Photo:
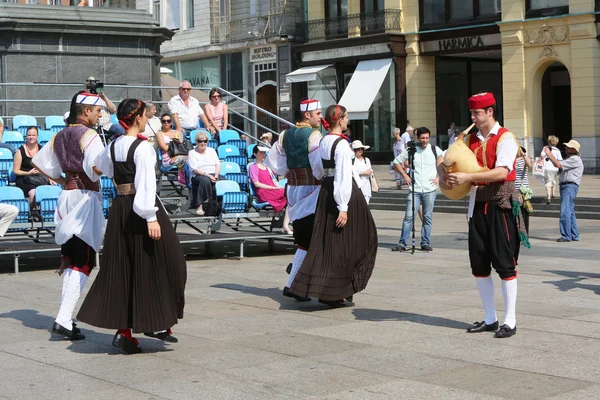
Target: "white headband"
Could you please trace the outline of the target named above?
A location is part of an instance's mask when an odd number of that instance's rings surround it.
[[[82,93],[78,95],[76,100],[76,104],[94,105],[101,106],[106,106],[105,102],[98,96],[93,94],[87,93]]]
[[[321,108],[321,106],[320,101],[316,100],[307,100],[300,103],[300,111],[303,112],[307,112],[316,110]]]

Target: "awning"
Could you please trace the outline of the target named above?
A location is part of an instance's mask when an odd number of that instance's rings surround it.
[[[368,118],[370,108],[378,93],[391,65],[392,59],[381,59],[377,60],[360,61],[357,66],[339,102],[339,104],[347,108],[349,119],[354,120],[364,120]]]
[[[327,64],[329,65],[324,65],[305,67],[300,68],[286,75],[286,83],[295,83],[313,81],[317,79],[317,73],[326,68],[331,66],[333,64]]]

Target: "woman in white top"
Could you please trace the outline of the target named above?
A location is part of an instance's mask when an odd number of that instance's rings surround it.
[[[187,162],[192,174],[192,178],[191,201],[190,206],[196,209],[196,214],[200,216],[206,215],[202,204],[214,198],[213,187],[219,178],[220,168],[220,161],[215,150],[207,146],[208,138],[205,132],[199,132],[195,139],[197,145],[195,149],[189,152]]]
[[[315,216],[315,221],[310,245],[305,258],[289,290],[290,293],[303,297],[317,297],[321,303],[334,307],[342,307],[352,303],[354,293],[362,291],[366,286],[373,270],[377,251],[377,230],[372,216],[361,192],[356,184],[352,162],[354,155],[346,136],[341,133],[348,125],[348,116],[345,106],[333,105],[326,110],[325,120],[330,131],[322,140],[317,150],[322,162],[324,176],[314,176],[322,181]]]
[[[558,185],[558,169],[554,165],[549,159],[542,149],[541,155],[541,159],[544,160],[544,180],[547,196],[547,200],[546,204],[551,204],[551,199],[555,197],[555,192]],[[547,137],[547,142],[551,149],[553,155],[558,161],[562,161],[562,156],[560,150],[556,146],[560,140],[555,136],[551,135]]]
[[[352,148],[355,154],[354,167],[362,182],[361,190],[368,205],[372,194],[370,178],[373,172],[369,158],[364,157],[364,152],[371,146],[363,145],[360,140],[356,140],[352,142]]]
[[[118,329],[111,344],[129,353],[138,353],[142,351],[132,333],[139,333],[165,341],[177,342],[170,329],[183,315],[186,274],[186,263],[181,245],[163,206],[156,194],[155,168],[156,158],[154,149],[142,134],[146,125],[145,104],[138,99],[125,99],[118,105],[117,116],[126,133],[109,144],[97,158],[95,164],[106,176],[113,178],[118,195],[113,201],[109,212],[100,271],[80,309],[78,319],[88,324],[107,329]]]
[[[393,147],[394,159],[399,155],[405,150],[406,146],[404,142],[401,137],[401,133],[400,128],[394,128],[393,136],[395,140]],[[404,182],[402,175],[398,172],[392,167],[394,171],[396,186],[397,189],[401,189]]]
[[[155,143],[155,137],[159,130],[161,130],[161,122],[160,118],[156,116],[157,108],[155,104],[151,102],[146,102],[146,114],[147,120],[146,125],[144,130],[144,134],[148,139],[149,143]]]

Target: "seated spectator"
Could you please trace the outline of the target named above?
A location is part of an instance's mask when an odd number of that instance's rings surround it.
[[[16,152],[14,156],[14,164],[13,171],[16,176],[16,186],[20,188],[28,199],[30,203],[30,209],[33,210],[35,205],[35,190],[38,186],[52,184],[56,182],[49,181],[47,177],[41,174],[31,163],[32,159],[42,147],[37,141],[38,137],[38,127],[32,126],[27,129],[25,142]]]
[[[263,133],[260,138],[260,141],[265,144],[270,148],[271,146],[272,134],[270,133]]]
[[[228,123],[228,109],[226,104],[221,101],[221,94],[219,90],[213,87],[209,94],[210,103],[205,105],[205,113],[207,117],[209,123],[215,130],[218,135],[218,131],[225,129],[227,129]]]
[[[187,182],[184,168],[187,156],[179,155],[171,158],[168,153],[169,144],[173,139],[177,139],[183,141],[182,133],[171,129],[172,118],[167,112],[160,117],[161,128],[155,136],[156,142],[161,151],[162,163],[163,168],[169,168],[172,166],[178,167],[178,181],[186,186]]]
[[[144,137],[145,135],[150,143],[155,143],[155,139],[156,135],[162,128],[161,123],[161,119],[155,115],[157,111],[157,106],[153,103],[148,101],[144,104],[146,104],[146,118],[147,116],[146,126],[144,132]]]
[[[289,227],[289,220],[288,211],[286,207],[287,203],[285,196],[285,190],[280,187],[272,171],[263,163],[266,156],[266,152],[270,149],[262,146],[258,145],[253,148],[253,157],[257,161],[250,165],[248,172],[250,178],[256,189],[256,194],[259,201],[269,203],[277,213],[285,208],[282,232],[292,235],[292,231]]]
[[[196,214],[200,216],[206,215],[202,204],[215,197],[213,187],[219,178],[220,168],[220,162],[217,153],[214,149],[207,146],[208,138],[205,132],[199,132],[196,136],[195,140],[197,144],[196,148],[188,153],[187,163],[192,174],[192,179],[191,200],[190,204],[191,208],[196,208]]]
[[[14,147],[12,145],[4,143],[1,142],[2,140],[2,138],[5,128],[3,119],[0,117],[0,148],[4,148],[10,150],[14,156],[15,151]]]

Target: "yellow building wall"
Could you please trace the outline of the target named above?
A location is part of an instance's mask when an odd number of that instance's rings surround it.
[[[417,32],[419,28],[419,0],[401,0],[400,4],[402,12],[402,24],[403,32],[409,33],[412,32]],[[392,0],[387,0],[385,4],[387,9],[388,2],[392,2]]]
[[[435,57],[429,56],[420,56],[417,51],[410,51],[417,48],[414,46],[407,48],[406,71],[407,117],[413,127],[421,126],[425,126],[429,128],[431,132],[437,132],[436,121],[436,104],[435,81]],[[403,121],[399,121],[400,126]]]
[[[324,1],[320,0],[309,0],[308,3],[308,19],[309,21],[313,20],[324,19],[325,17],[325,5]]]

